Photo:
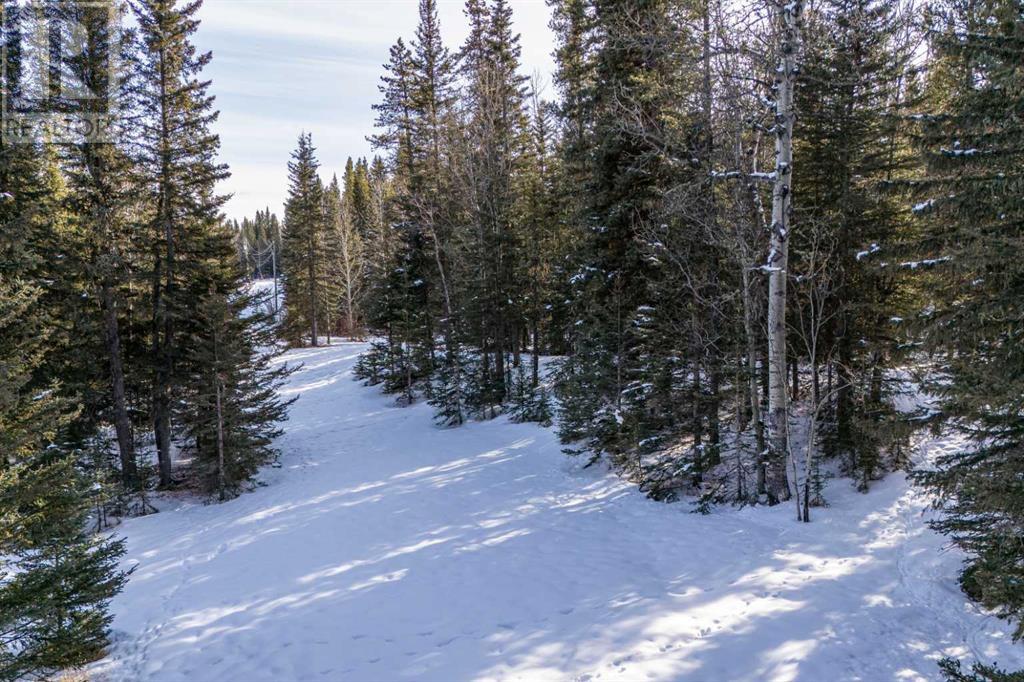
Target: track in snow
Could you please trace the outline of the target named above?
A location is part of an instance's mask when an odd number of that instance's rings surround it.
[[[129,562],[139,566],[114,605],[116,644],[111,656],[92,668],[97,679],[163,681],[452,680],[936,680],[936,660],[944,655],[997,659],[1006,667],[1024,668],[1024,651],[1010,643],[1007,626],[968,605],[954,583],[960,557],[924,526],[926,499],[894,474],[863,497],[838,480],[829,493],[832,505],[808,525],[795,523],[792,508],[725,510],[706,517],[687,513],[689,505],[653,503],[608,473],[586,470],[562,454],[552,430],[500,420],[449,430],[434,428],[429,407],[396,408],[388,398],[351,380],[360,343],[291,352],[285,359],[306,363],[292,378],[288,392],[301,394],[281,439],[283,468],[265,472],[267,486],[222,505],[186,504],[125,523]],[[939,439],[926,447],[951,447]]]

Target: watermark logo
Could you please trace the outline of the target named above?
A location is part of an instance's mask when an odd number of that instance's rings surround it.
[[[16,3],[3,3],[3,40],[0,50],[2,66],[2,100],[0,136],[5,144],[29,144],[37,141],[72,144],[111,142],[118,102],[120,63],[120,26],[114,0],[24,0]]]

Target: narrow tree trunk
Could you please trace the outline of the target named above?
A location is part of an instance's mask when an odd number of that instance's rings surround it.
[[[273,288],[273,318],[275,322],[278,320],[278,304],[279,300],[278,291],[278,282],[276,258],[277,253],[276,242],[272,251],[272,266]]]
[[[222,502],[226,496],[226,482],[225,465],[224,442],[224,430],[222,400],[222,391],[221,380],[219,376],[216,379],[216,407],[217,429],[217,445],[219,498]]]
[[[539,357],[540,353],[539,344],[539,328],[538,315],[535,314],[532,321],[532,343],[531,366],[531,384],[535,389],[539,383]]]
[[[794,355],[791,359],[790,364],[792,379],[791,400],[795,402],[799,400],[799,371],[798,358]]]
[[[430,228],[434,246],[435,263],[437,267],[442,287],[443,306],[442,332],[446,351],[452,363],[451,379],[461,396],[462,382],[461,354],[455,344],[454,334],[452,333],[453,313],[451,293],[445,267],[441,254],[441,246],[435,228],[431,222]],[[462,405],[460,400],[457,424],[462,424],[465,418],[462,412]]]
[[[355,339],[355,324],[354,303],[351,286],[346,286],[346,322],[350,339]]]
[[[788,410],[786,384],[786,301],[789,233],[789,219],[791,214],[792,140],[794,121],[793,95],[797,70],[796,53],[799,48],[802,5],[800,0],[781,6],[782,21],[781,56],[776,76],[775,148],[776,158],[773,187],[772,220],[768,261],[769,279],[768,320],[769,388],[769,434],[770,452],[767,487],[770,502],[775,503],[790,498],[790,493],[786,465],[788,450]]]
[[[697,473],[697,481],[701,483],[706,464],[703,454],[703,402],[701,378],[702,367],[700,362],[701,352],[695,333],[692,351],[694,362],[692,369],[692,401],[691,429],[693,437],[694,459],[694,467]],[[697,321],[695,315],[691,321],[695,326]]]
[[[132,427],[127,405],[120,335],[115,299],[109,282],[104,281],[101,285],[100,294],[104,316],[106,344],[111,381],[111,394],[114,424],[118,443],[123,486],[127,489],[133,488],[137,474]]]
[[[709,381],[709,387],[710,397],[708,403],[708,425],[710,450],[707,464],[710,468],[720,463],[720,448],[721,434],[719,413],[720,409],[720,401],[719,397],[720,387],[720,369],[716,358],[710,370]]]
[[[759,385],[759,374],[757,364],[757,340],[753,316],[753,305],[751,287],[750,269],[745,262],[742,269],[744,332],[746,344],[746,353],[749,405],[754,428],[757,453],[756,487],[755,494],[760,495],[765,494],[765,463],[766,449],[764,423],[761,413],[761,397]]]

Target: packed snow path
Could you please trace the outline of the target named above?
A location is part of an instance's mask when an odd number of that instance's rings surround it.
[[[954,582],[960,558],[923,524],[926,501],[895,474],[864,497],[839,480],[830,489],[832,505],[808,525],[795,523],[791,506],[690,514],[688,504],[665,505],[647,500],[629,485],[563,456],[552,431],[501,419],[444,431],[433,426],[430,407],[396,408],[392,399],[352,381],[351,371],[361,344],[290,352],[286,359],[306,363],[292,378],[288,393],[301,394],[281,442],[283,467],[265,472],[266,486],[225,504],[179,503],[157,515],[128,521],[121,529],[128,539],[128,563],[138,565],[125,591],[114,602],[116,647],[93,671],[96,679],[195,682],[457,680],[936,680],[936,660],[944,655],[978,657],[1024,668],[1024,655],[1009,642],[1007,626],[968,605]]]

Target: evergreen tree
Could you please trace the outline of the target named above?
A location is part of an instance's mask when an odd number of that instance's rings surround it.
[[[271,444],[282,432],[278,424],[287,418],[287,407],[295,400],[283,401],[276,395],[289,371],[286,367],[272,368],[275,334],[270,325],[270,316],[260,312],[259,295],[243,293],[239,286],[223,293],[212,290],[200,300],[196,313],[198,318],[190,365],[193,369],[187,381],[188,413],[184,419],[190,439],[189,449],[195,454],[205,490],[223,500],[234,495],[251,480],[260,467],[274,460],[278,454]]]
[[[654,140],[665,139],[665,131],[677,126],[685,131],[688,112],[676,108],[693,86],[686,81],[686,53],[681,47],[693,43],[685,28],[673,18],[674,2],[625,5],[597,2],[591,8],[562,4],[558,15],[566,18],[562,40],[588,45],[583,62],[567,52],[559,83],[573,107],[563,109],[563,117],[576,117],[567,125],[578,126],[580,138],[567,140],[562,153],[567,174],[579,174],[583,183],[574,220],[581,243],[573,276],[571,345],[569,355],[560,367],[557,388],[560,400],[559,427],[563,441],[579,443],[593,454],[609,453],[619,465],[627,461],[626,455],[675,422],[681,399],[678,383],[657,381],[658,376],[685,377],[685,366],[679,366],[681,339],[675,322],[681,311],[684,323],[691,316],[677,305],[651,306],[655,273],[645,247],[650,226],[666,224],[662,199],[665,190],[687,179],[675,172]],[[622,106],[635,110],[636,120],[652,123],[651,129],[622,124]],[[686,140],[674,144],[675,153],[689,160]],[[672,392],[662,397],[650,393],[661,385]],[[655,401],[669,409],[647,409]],[[677,289],[671,295],[674,302],[680,297]]]
[[[484,409],[493,415],[506,398],[512,370],[512,354],[519,360],[522,320],[522,284],[516,280],[521,231],[518,178],[522,172],[526,145],[525,78],[518,74],[520,55],[519,35],[513,33],[511,10],[503,0],[495,0],[488,9],[481,3],[469,2],[466,9],[471,25],[471,32],[463,49],[463,77],[467,83],[469,143],[466,162],[471,211],[469,258],[476,264],[473,275],[466,284],[468,304],[465,322],[472,340],[481,353],[480,366],[483,388]]]
[[[974,3],[953,3],[933,17],[932,34],[938,53],[937,80],[929,84],[938,110],[921,116],[921,142],[928,168],[914,212],[921,217],[920,230],[907,245],[913,260],[908,262],[929,294],[921,318],[926,324],[923,338],[930,348],[942,352],[939,384],[945,416],[971,440],[964,450],[941,457],[936,471],[919,472],[919,480],[940,494],[945,515],[935,526],[969,554],[960,582],[970,596],[1018,622],[1015,637],[1024,635],[1024,570],[1018,541],[1024,529],[1021,501],[1024,497],[1024,418],[1019,397],[1024,393],[1020,370],[1024,363],[1020,334],[1024,327],[1024,271],[1019,254],[1024,246],[1024,128],[1019,113],[1024,105],[1024,13],[1019,2],[991,0]]]
[[[110,540],[87,529],[87,519],[92,511],[90,480],[75,469],[72,455],[45,443],[46,437],[56,437],[58,426],[53,405],[33,406],[32,425],[35,443],[21,443],[34,451],[0,473],[0,556],[5,557],[0,563],[0,679],[13,680],[45,676],[85,664],[101,657],[108,642],[110,616],[107,611],[110,599],[120,591],[128,576],[117,568],[124,551],[123,541]],[[0,420],[4,422],[20,416],[7,410]]]
[[[191,41],[200,24],[196,16],[202,4],[201,0],[184,4],[176,0],[138,0],[133,6],[142,45],[134,96],[139,108],[138,166],[142,170],[148,223],[152,232],[152,358],[154,365],[152,385],[152,417],[159,461],[160,483],[165,486],[171,484],[171,452],[173,400],[182,375],[181,359],[187,357],[192,305],[213,283],[220,284],[226,262],[206,257],[210,240],[220,240],[220,210],[227,198],[215,193],[215,183],[227,177],[227,167],[214,161],[220,139],[209,130],[218,114],[208,90],[211,83],[200,78],[212,58],[211,53],[199,53]]]
[[[317,173],[319,166],[310,134],[305,133],[299,136],[298,145],[288,165],[289,177],[289,192],[285,207],[283,244],[285,328],[285,335],[295,343],[306,334],[312,346],[318,345],[321,322],[325,314],[323,306],[329,260],[325,253],[325,223],[323,209],[323,189]]]
[[[62,281],[79,280],[77,291],[61,315],[67,319],[83,318],[67,353],[80,368],[75,374],[87,376],[87,380],[78,382],[79,394],[87,394],[82,429],[87,435],[96,429],[99,418],[114,423],[122,483],[127,490],[138,484],[133,416],[130,407],[131,395],[141,392],[142,386],[133,385],[125,369],[126,361],[141,362],[142,347],[125,344],[126,331],[132,324],[129,311],[138,304],[134,273],[142,264],[143,247],[137,238],[139,205],[135,195],[135,168],[125,147],[116,141],[100,144],[87,138],[78,143],[61,145],[64,172],[67,178],[66,204],[74,227],[64,249]],[[67,58],[65,66],[72,77],[100,92],[126,89],[127,82],[109,83],[109,63],[116,50],[124,56],[132,44],[119,34],[119,17],[112,18],[108,7],[88,2],[71,2],[60,5],[67,18],[85,29],[90,38],[81,50]],[[129,125],[124,116],[115,117],[116,110],[108,104],[108,134],[118,140],[129,139]],[[96,354],[105,356],[106,376],[96,378]],[[94,299],[98,306],[82,315],[82,298]],[[62,378],[66,387],[72,370],[65,365]]]
[[[796,99],[801,131],[796,140],[794,184],[800,188],[800,201],[793,219],[802,227],[794,233],[793,270],[803,271],[813,242],[828,245],[829,270],[815,277],[829,277],[828,320],[823,331],[822,358],[807,358],[816,381],[823,358],[834,357],[836,382],[834,422],[826,441],[831,454],[845,454],[862,490],[882,471],[881,453],[870,437],[883,429],[887,408],[883,377],[887,363],[894,359],[890,318],[898,311],[897,270],[879,267],[885,250],[890,252],[908,220],[895,194],[882,191],[881,185],[905,175],[911,161],[902,124],[911,73],[907,21],[898,3],[890,1],[836,0],[820,4],[809,15],[802,80]],[[805,311],[790,344],[792,365],[807,350],[804,341],[811,333],[812,311]],[[809,286],[822,286],[808,277],[793,283],[798,297]]]
[[[67,446],[68,429],[76,417],[77,405],[50,376],[53,320],[42,293],[47,283],[39,248],[49,245],[49,212],[54,206],[53,183],[46,181],[39,148],[36,144],[11,145],[0,139],[0,389],[0,679],[11,680],[46,676],[96,659],[107,644],[108,626],[107,602],[120,590],[125,576],[116,570],[123,544],[90,534],[85,526],[91,503],[87,482],[74,467],[74,450]],[[17,47],[18,23],[4,3],[4,47]],[[17,89],[18,63],[9,61],[4,71],[7,94]],[[17,48],[5,53],[9,60],[17,58]]]

